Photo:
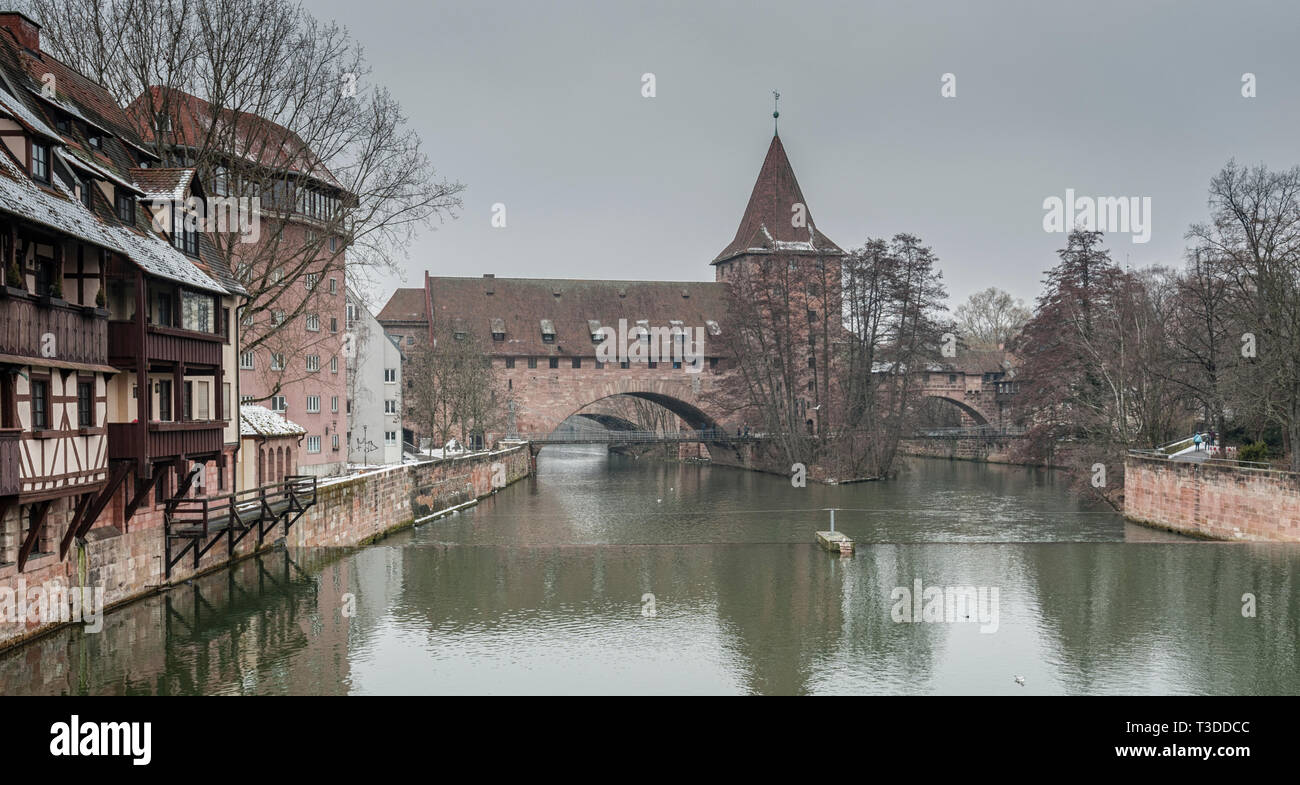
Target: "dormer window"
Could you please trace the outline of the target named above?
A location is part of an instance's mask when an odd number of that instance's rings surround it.
[[[88,142],[91,147],[95,149],[102,149],[102,136],[97,133],[91,132],[88,136]]]
[[[491,321],[491,328],[492,340],[495,342],[503,342],[505,339],[505,329],[504,320],[500,318],[493,318]]]
[[[555,342],[555,329],[552,321],[548,319],[542,319],[540,321],[542,337],[543,342],[549,344]]]
[[[587,321],[593,344],[594,343],[599,343],[603,340],[604,336],[601,331],[601,325],[599,320],[589,320]]]
[[[198,244],[197,217],[184,209],[185,204],[176,202],[173,206],[173,222],[172,245],[186,254],[195,257],[199,256]]]
[[[135,224],[135,201],[131,194],[120,186],[115,189],[115,211],[118,219],[127,224]]]
[[[32,147],[31,173],[33,178],[41,182],[46,183],[50,183],[50,148],[48,144],[33,142]]]
[[[68,115],[60,113],[56,120],[56,126],[58,131],[65,134],[70,133],[71,123]]]

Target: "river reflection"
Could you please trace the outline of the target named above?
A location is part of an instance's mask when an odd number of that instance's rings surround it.
[[[563,693],[1282,693],[1300,693],[1300,589],[1290,577],[1300,562],[1300,548],[1187,541],[1125,524],[1116,514],[1077,502],[1052,471],[918,459],[894,482],[795,489],[785,479],[721,468],[609,458],[599,452],[545,450],[538,474],[469,510],[355,551],[328,549],[270,553],[110,614],[100,635],[67,629],[0,658],[0,693],[326,694]],[[925,585],[997,588],[997,631],[982,632],[978,621],[895,623],[893,590]],[[811,543],[813,530],[825,528],[828,506],[838,507],[837,525],[863,544],[852,558],[825,554]],[[1258,597],[1258,617],[1242,617],[1242,594]]]

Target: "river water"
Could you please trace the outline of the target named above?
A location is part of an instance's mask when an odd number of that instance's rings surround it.
[[[550,447],[541,453],[538,474],[467,510],[361,548],[275,551],[110,613],[100,634],[70,627],[0,657],[0,694],[852,693],[957,694],[1131,693],[1300,694],[1300,547],[1197,542],[1127,524],[1116,514],[1073,497],[1063,477],[1049,470],[911,458],[895,481],[794,489],[786,479],[727,468],[629,459],[594,450]],[[840,508],[835,523],[860,544],[852,557],[824,553],[813,544],[813,531],[827,528],[827,507]],[[973,587],[976,603],[961,604],[945,587]],[[1254,615],[1243,614],[1245,594],[1254,595]],[[921,602],[905,598],[919,583]]]

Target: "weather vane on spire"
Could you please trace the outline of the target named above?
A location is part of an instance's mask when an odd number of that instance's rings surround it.
[[[774,134],[778,134],[778,121],[779,115],[778,104],[780,96],[779,92],[775,90],[772,91],[774,98],[774,111],[772,115],[774,119]]]

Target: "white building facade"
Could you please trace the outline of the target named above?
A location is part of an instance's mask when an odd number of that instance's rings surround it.
[[[402,353],[395,341],[388,337],[379,323],[359,297],[348,288],[345,349],[348,391],[347,406],[349,431],[347,435],[349,463],[371,465],[394,464],[402,462],[401,424],[402,368]]]

